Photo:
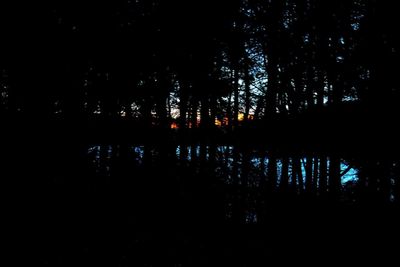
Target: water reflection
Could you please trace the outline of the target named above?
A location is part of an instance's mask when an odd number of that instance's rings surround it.
[[[341,181],[342,185],[346,185],[348,183],[356,183],[358,180],[358,173],[356,169],[347,164],[342,162],[341,165],[341,173],[343,173],[341,177]]]
[[[314,154],[302,155],[297,154],[289,155],[254,149],[229,146],[215,146],[203,145],[166,147],[144,146],[95,145],[88,147],[87,152],[89,172],[96,177],[111,177],[107,183],[113,185],[113,180],[118,181],[118,186],[124,186],[123,191],[135,184],[138,194],[148,194],[144,192],[157,192],[153,199],[173,199],[178,206],[190,203],[209,213],[214,210],[216,214],[224,214],[224,219],[251,224],[262,221],[265,207],[272,203],[291,201],[297,202],[312,198],[316,201],[325,199],[352,203],[367,200],[386,202],[396,202],[398,198],[398,162],[369,161]]]
[[[269,159],[266,152],[262,157],[256,150],[246,152],[251,155],[245,156],[243,151],[238,151],[236,154],[233,146],[217,146],[214,154],[210,156],[210,146],[205,146],[206,153],[205,160],[209,161],[211,160],[217,162],[214,171],[219,177],[223,177],[227,184],[232,183],[232,179],[233,171],[238,178],[242,177],[243,168],[250,168],[247,177],[250,178],[247,182],[246,186],[259,186],[260,182],[257,178],[268,176],[268,169],[265,167],[269,165]],[[287,158],[289,165],[285,167],[281,159],[275,159],[276,171],[276,187],[283,183],[282,179],[286,175],[282,172],[286,171],[289,178],[288,183],[303,187],[300,189],[305,189],[307,173],[306,168],[307,157],[297,158],[300,162],[301,173],[299,176],[301,180],[296,179],[294,164],[295,158]],[[109,172],[111,167],[111,159],[113,156],[113,149],[116,153],[115,156],[120,158],[119,146],[103,145],[89,146],[87,151],[93,165],[98,173],[106,171]],[[341,177],[341,185],[344,186],[349,183],[358,183],[358,170],[347,162],[341,159],[340,167]],[[175,158],[185,161],[190,162],[198,159],[200,155],[200,146],[189,146],[185,148],[190,152],[182,159],[181,146],[177,145],[175,151]],[[145,146],[131,146],[131,154],[125,155],[137,161],[138,164],[142,164],[145,152]],[[156,156],[157,150],[153,148],[149,151],[151,157]],[[329,173],[330,159],[326,158],[327,171]],[[318,162],[313,162],[315,169]],[[242,180],[238,180],[238,184],[242,184]],[[318,187],[320,181],[315,181]],[[393,163],[394,168],[397,163]],[[247,162],[242,161],[246,158]]]
[[[231,183],[232,171],[234,164],[237,164],[237,176],[240,178],[244,164],[250,164],[250,168],[254,173],[249,174],[258,176],[260,175],[259,170],[263,171],[262,175],[266,176],[268,171],[265,167],[269,165],[269,159],[267,154],[263,156],[259,156],[256,150],[246,152],[251,155],[247,155],[247,163],[242,162],[246,156],[242,150],[235,154],[233,146],[216,146],[216,153],[210,159],[210,146],[205,146],[206,152],[206,160],[214,160],[219,163],[215,168],[215,172],[221,175],[225,175],[226,181],[227,183]],[[283,166],[282,159],[275,159],[276,169],[276,177],[277,185],[281,184],[282,172],[285,171],[289,171],[289,183],[296,183],[297,186],[302,186],[303,190],[305,187],[307,174],[306,167],[308,158],[302,157],[297,159],[300,163],[301,173],[299,176],[302,181],[294,179],[296,170],[293,169],[295,158],[288,158],[289,163],[288,170],[283,170]],[[341,186],[344,186],[348,183],[354,183],[358,181],[358,172],[356,168],[351,166],[347,161],[340,159]],[[194,151],[195,155],[196,156],[192,157],[193,153],[189,153],[183,160],[191,162],[192,158],[198,159],[200,146],[194,146],[194,148],[188,146],[189,151]],[[181,153],[181,146],[176,146],[176,157],[182,160]],[[327,168],[326,172],[329,172],[330,161],[329,156],[326,160]],[[316,164],[314,161],[312,164]]]

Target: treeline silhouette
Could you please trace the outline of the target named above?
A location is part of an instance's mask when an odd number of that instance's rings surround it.
[[[102,4],[92,1],[62,1],[40,5],[35,3],[24,7],[8,5],[3,10],[2,19],[4,44],[1,63],[1,118],[27,118],[41,121],[51,118],[76,122],[99,119],[104,121],[133,120],[132,124],[149,127],[169,128],[173,122],[181,129],[224,125],[230,129],[246,124],[250,120],[272,119],[297,114],[307,110],[357,101],[365,103],[370,107],[394,105],[399,93],[396,77],[398,66],[397,16],[392,4],[386,1],[317,1],[313,0],[263,1],[173,1],[109,1]]]
[[[285,260],[289,254],[298,259],[319,254],[333,261],[343,253],[335,242],[341,242],[346,251],[360,250],[362,255],[377,255],[377,245],[385,250],[386,260],[396,248],[384,238],[396,239],[398,232],[397,214],[400,201],[398,106],[400,91],[397,77],[399,72],[398,10],[391,1],[363,0],[206,0],[133,0],[93,1],[62,0],[25,3],[4,0],[0,5],[0,112],[1,176],[8,208],[6,212],[13,236],[9,246],[19,248],[14,258],[55,266],[106,264],[113,265],[157,266],[159,257],[162,266],[206,266],[210,265],[253,266],[256,261]],[[304,246],[305,240],[312,240],[312,246]],[[372,243],[371,237],[378,237],[380,242]]]
[[[279,1],[236,0],[232,1],[139,1],[110,1],[103,3],[92,1],[59,1],[55,3],[29,4],[25,6],[5,2],[2,11],[2,27],[4,46],[1,51],[1,86],[0,117],[2,121],[4,140],[53,146],[63,142],[75,147],[84,147],[88,144],[158,144],[183,145],[208,144],[261,146],[285,153],[316,153],[341,157],[380,158],[397,159],[399,146],[396,123],[398,110],[399,88],[396,77],[399,69],[398,63],[397,15],[392,2],[370,0],[340,1],[293,0]]]

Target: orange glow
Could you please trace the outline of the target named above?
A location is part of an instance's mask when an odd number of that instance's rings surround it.
[[[228,126],[229,125],[229,121],[228,117],[224,117],[221,119],[215,118],[214,122],[215,126],[220,127]],[[244,113],[239,113],[238,116],[238,120],[239,122],[243,122],[245,118],[245,117]],[[179,126],[177,122],[172,122],[170,128],[173,129],[179,129]],[[189,121],[187,127],[190,129],[195,127],[192,126],[194,126],[191,121]],[[249,114],[248,116],[248,120],[252,120],[254,119],[254,115],[253,114]],[[198,126],[200,124],[200,120],[198,120],[197,123]]]
[[[178,129],[179,128],[176,122],[172,122],[171,125],[171,129]]]
[[[239,113],[238,116],[238,121],[244,121],[245,117],[245,114],[243,113]],[[247,118],[248,120],[252,120],[254,119],[254,115],[250,114],[248,114]]]

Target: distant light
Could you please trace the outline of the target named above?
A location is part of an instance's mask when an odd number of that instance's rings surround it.
[[[177,123],[176,122],[172,122],[171,125],[171,129],[178,129],[179,128]]]

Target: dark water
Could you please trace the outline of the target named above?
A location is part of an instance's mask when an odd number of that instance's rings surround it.
[[[388,260],[398,246],[388,242],[398,236],[399,162],[392,159],[362,159],[344,158],[336,155],[300,154],[283,154],[278,151],[230,146],[166,146],[93,145],[74,147],[51,146],[43,150],[29,153],[17,165],[15,172],[24,178],[12,183],[7,195],[8,203],[13,203],[10,217],[12,224],[13,246],[22,247],[15,259],[26,258],[28,262],[37,262],[41,265],[50,266],[94,265],[125,266],[262,266],[275,260],[286,262],[293,257],[314,259],[315,255],[337,259],[357,251],[371,255],[380,255],[379,248]]]
[[[332,185],[330,169],[332,164],[330,156],[314,154],[302,155],[282,155],[278,153],[248,148],[237,148],[233,146],[180,146],[164,151],[154,147],[136,146],[125,147],[106,145],[93,145],[87,149],[88,165],[93,175],[101,177],[112,177],[120,172],[120,168],[124,167],[123,175],[128,179],[134,180],[138,169],[149,171],[149,176],[157,169],[166,175],[173,171],[172,175],[184,184],[188,182],[189,178],[196,179],[199,184],[210,183],[224,188],[235,187],[253,191],[262,190],[268,194],[274,194],[278,197],[277,192],[300,199],[304,195],[323,198],[324,196],[329,195]],[[362,195],[369,194],[368,198],[379,194],[381,198],[374,200],[389,203],[395,203],[398,199],[397,189],[399,170],[398,166],[399,162],[395,160],[371,160],[350,159],[335,157],[338,161],[339,175],[335,201],[346,203],[358,203],[364,200]],[[175,178],[171,182],[177,182]]]

